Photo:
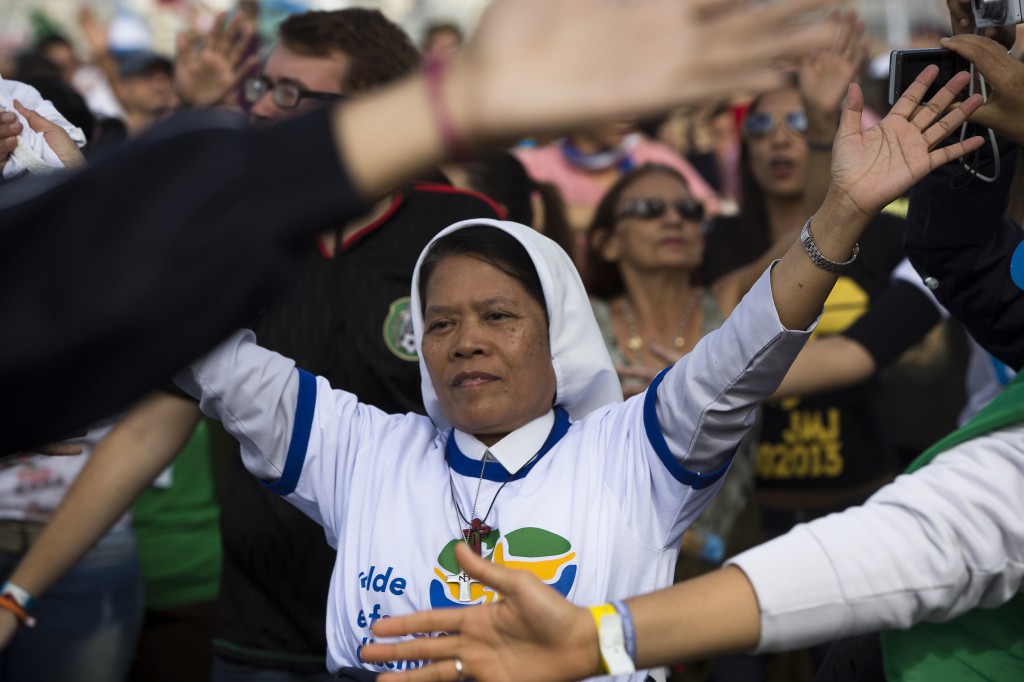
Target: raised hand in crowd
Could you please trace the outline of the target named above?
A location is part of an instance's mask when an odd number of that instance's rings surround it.
[[[869,42],[865,37],[865,24],[856,12],[849,11],[832,16],[831,22],[835,27],[836,33],[834,43],[828,48],[811,53],[802,59],[798,71],[798,84],[808,120],[808,140],[824,143],[830,147],[837,128],[840,111],[849,84],[854,81],[860,68],[867,57]]]
[[[830,21],[836,31],[835,40],[830,47],[810,54],[803,59],[798,70],[798,85],[807,120],[806,137],[809,153],[803,200],[804,211],[811,212],[823,201],[828,185],[828,173],[832,143],[836,133],[843,101],[850,83],[854,81],[867,55],[869,42],[864,38],[865,24],[855,12],[834,13]],[[793,226],[795,236],[798,226]]]
[[[86,46],[91,56],[95,58],[107,54],[110,46],[109,25],[99,20],[91,5],[80,5],[77,15],[77,24]]]
[[[858,85],[851,86],[834,146],[829,196],[844,199],[865,216],[872,217],[891,201],[899,196],[934,169],[980,147],[984,143],[981,137],[973,137],[963,142],[936,149],[937,145],[981,105],[981,96],[973,96],[947,115],[942,115],[971,78],[965,71],[955,75],[931,101],[921,104],[926,85],[934,81],[938,74],[938,68],[930,65],[879,124],[867,130],[860,130],[863,96]]]
[[[177,92],[182,101],[192,106],[237,105],[234,94],[240,82],[259,60],[257,54],[247,55],[255,37],[255,30],[251,22],[242,14],[237,14],[228,22],[225,14],[219,14],[209,32],[201,32],[193,21],[192,30],[179,32],[176,38],[176,50],[174,66],[174,81]]]
[[[1024,65],[1010,54],[1000,43],[982,36],[963,34],[942,41],[942,46],[955,52],[975,66],[977,71],[984,76],[990,90],[988,101],[971,116],[970,121],[992,129],[1020,145],[1024,145]]]

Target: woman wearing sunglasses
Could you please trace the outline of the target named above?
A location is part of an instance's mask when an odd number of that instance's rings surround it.
[[[588,235],[584,279],[601,332],[627,397],[643,391],[660,371],[692,350],[701,338],[720,327],[724,320],[723,303],[715,292],[701,285],[700,269],[704,258],[707,218],[703,204],[693,196],[684,177],[673,168],[650,163],[627,173],[611,187],[598,204]],[[729,476],[715,499],[684,536],[681,555],[676,570],[677,579],[695,576],[722,560],[725,546],[752,546],[758,538],[731,535],[747,504],[753,478],[753,451],[744,445],[734,458]]]
[[[618,370],[626,397],[641,392],[661,369],[691,350],[701,337],[720,326],[724,318],[718,301],[700,285],[699,271],[704,259],[705,206],[693,196],[684,177],[673,168],[651,163],[631,171],[615,182],[599,203],[589,230],[584,280],[607,345]]]

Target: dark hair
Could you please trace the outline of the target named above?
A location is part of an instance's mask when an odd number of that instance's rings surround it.
[[[53,32],[44,35],[38,39],[33,48],[35,52],[40,53],[52,46],[59,46],[71,48],[74,52],[74,47],[68,38],[61,34]]]
[[[427,25],[424,31],[423,44],[423,49],[428,49],[433,38],[437,35],[445,33],[449,33],[455,35],[460,45],[464,40],[464,36],[460,27],[454,21],[437,21]]]
[[[399,79],[417,70],[420,63],[420,55],[406,33],[377,10],[358,8],[350,8],[336,11],[311,11],[293,15],[279,25],[280,40],[288,49],[307,56],[324,57],[339,51],[350,57],[352,63],[341,86],[349,94],[365,91]]]
[[[446,257],[458,255],[470,256],[491,265],[517,281],[531,297],[539,303],[547,318],[547,308],[540,279],[532,260],[521,243],[505,231],[488,225],[476,225],[461,229],[444,236],[432,244],[421,265],[418,286],[421,303],[421,313],[425,312],[427,284],[437,265]]]
[[[740,179],[740,212],[736,220],[736,231],[730,247],[732,265],[725,272],[753,261],[768,249],[772,243],[764,192],[756,180],[751,170],[750,149],[745,135],[741,135],[741,150],[739,163]],[[765,96],[773,93],[766,93],[754,98],[748,109],[748,114],[757,110]],[[798,88],[795,78],[791,78],[786,86],[773,92]]]
[[[537,228],[538,224],[532,200],[535,193],[541,200],[543,233],[558,244],[568,254],[572,253],[572,234],[565,213],[565,206],[557,187],[548,183],[539,183],[530,177],[523,165],[514,154],[506,151],[498,151],[462,164],[469,186],[499,203],[506,209],[509,220]]]
[[[586,255],[584,266],[583,280],[588,293],[593,296],[603,298],[611,298],[624,293],[625,287],[618,265],[604,260],[600,253],[601,247],[614,228],[616,221],[617,206],[623,193],[638,180],[651,174],[662,174],[677,180],[689,190],[689,182],[674,168],[659,164],[646,164],[624,174],[606,191],[596,209],[590,226],[587,232]]]

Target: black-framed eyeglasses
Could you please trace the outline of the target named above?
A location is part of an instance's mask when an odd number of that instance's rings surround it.
[[[743,125],[744,133],[750,138],[761,138],[774,134],[780,123],[784,122],[788,130],[799,135],[806,134],[808,127],[807,117],[805,111],[792,111],[781,114],[762,112],[751,113],[746,116]]]
[[[285,80],[274,83],[264,77],[254,77],[245,80],[243,85],[244,95],[249,103],[254,104],[262,98],[266,93],[270,92],[274,103],[279,107],[287,109],[297,107],[302,99],[312,99],[324,101],[330,101],[347,98],[344,94],[306,90],[297,83]]]
[[[616,220],[625,218],[654,219],[660,218],[665,215],[670,205],[674,207],[676,211],[682,218],[692,221],[700,221],[704,218],[705,212],[704,206],[700,201],[693,198],[684,199],[673,202],[667,202],[661,198],[649,197],[639,197],[628,200],[623,209],[616,215]]]

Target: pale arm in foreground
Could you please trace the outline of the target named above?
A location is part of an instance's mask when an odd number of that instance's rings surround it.
[[[978,606],[993,608],[1016,596],[1024,579],[1024,530],[1019,521],[1024,513],[1024,427],[1018,425],[956,446],[913,475],[901,476],[863,505],[812,522],[738,556],[734,565],[660,591],[627,600],[637,630],[637,667],[661,665],[735,651],[783,651],[883,629],[905,628],[922,621],[946,621]],[[502,592],[504,601],[488,606],[430,611],[378,621],[373,630],[377,638],[428,632],[451,632],[449,637],[416,639],[364,647],[366,660],[434,659],[435,664],[383,680],[415,682],[456,680],[453,657],[461,658],[466,675],[485,682],[505,682],[526,671],[532,680],[562,682],[598,674],[597,632],[589,611],[572,605],[532,576],[489,563],[460,546],[456,557],[468,573]]]

